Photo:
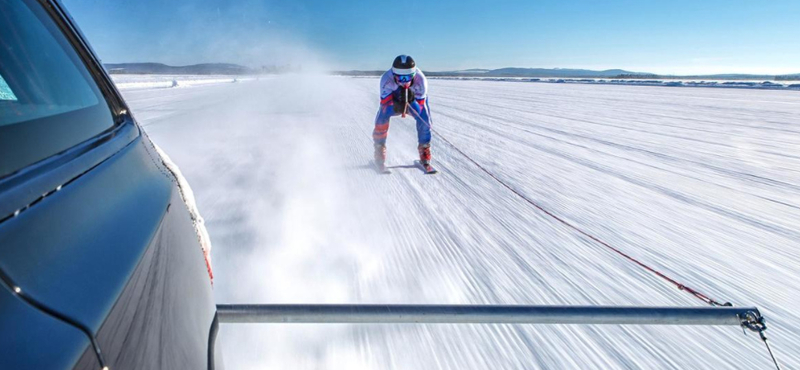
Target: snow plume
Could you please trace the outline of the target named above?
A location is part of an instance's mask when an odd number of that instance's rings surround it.
[[[225,1],[207,0],[178,0],[167,2],[148,0],[133,2],[101,2],[88,6],[84,0],[68,0],[66,4],[93,44],[104,63],[154,62],[177,66],[205,63],[233,63],[260,70],[268,70],[316,72],[327,70],[323,62],[328,59],[307,35],[308,24],[289,20],[291,15],[304,14],[309,11],[289,2],[250,0]]]
[[[276,91],[266,92],[256,89],[252,94],[262,94],[262,107],[241,117],[226,117],[226,122],[238,122],[236,138],[219,149],[226,153],[218,159],[218,187],[227,201],[217,203],[212,229],[223,234],[218,251],[218,282],[216,293],[218,302],[243,303],[344,303],[357,301],[356,273],[372,261],[380,250],[377,236],[364,227],[374,217],[353,204],[366,202],[359,194],[348,194],[344,185],[348,173],[341,171],[344,165],[331,156],[337,143],[328,134],[335,132],[326,122],[328,112],[338,111],[340,97],[328,95],[336,88],[328,86],[311,87],[331,82],[295,76],[275,79],[270,85]],[[228,368],[247,369],[359,368],[356,352],[336,350],[333,345],[344,342],[352,343],[350,331],[344,326],[290,325],[250,325],[222,326],[221,338]]]
[[[381,271],[380,256],[390,241],[382,234],[386,228],[377,224],[384,209],[372,195],[351,192],[347,183],[354,171],[364,171],[363,164],[344,160],[340,154],[355,150],[365,159],[371,155],[371,116],[353,133],[344,131],[334,122],[356,122],[347,116],[353,105],[344,98],[356,92],[340,85],[341,79],[288,74],[234,84],[218,84],[211,96],[205,88],[196,87],[177,91],[159,100],[143,100],[137,111],[136,96],[148,97],[153,92],[130,90],[126,95],[148,133],[181,168],[194,189],[198,204],[214,242],[214,279],[215,298],[218,303],[359,303],[359,281],[362,275]],[[353,331],[346,325],[296,325],[222,325],[219,340],[227,368],[237,369],[288,368],[294,369],[333,368],[357,369],[363,367]],[[171,99],[197,101],[197,106],[187,107]],[[225,110],[202,102],[224,100]],[[152,117],[145,104],[162,106]],[[234,91],[239,98],[228,98]]]
[[[179,8],[183,18],[179,25],[180,32],[169,35],[168,42],[186,51],[178,53],[173,50],[163,56],[170,58],[185,58],[185,55],[193,55],[205,62],[221,62],[238,64],[258,69],[290,71],[316,72],[326,70],[322,63],[324,56],[314,49],[301,33],[282,21],[281,13],[285,11],[276,5],[261,1],[241,1],[210,9],[201,5],[193,4],[185,4]],[[197,61],[184,61],[186,65]]]

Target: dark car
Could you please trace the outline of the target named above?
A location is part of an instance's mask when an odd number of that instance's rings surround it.
[[[197,369],[213,367],[209,360],[209,335],[215,316],[210,265],[202,245],[202,225],[183,198],[179,177],[132,118],[126,105],[86,41],[59,2],[43,0],[0,0],[0,369]]]

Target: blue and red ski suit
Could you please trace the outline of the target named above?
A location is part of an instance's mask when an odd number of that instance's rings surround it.
[[[388,134],[389,125],[391,117],[402,115],[402,107],[395,107],[395,104],[400,104],[401,100],[400,96],[403,88],[395,80],[391,69],[382,75],[380,83],[380,107],[375,120],[375,127],[373,133],[374,144],[385,145]],[[427,80],[422,72],[418,68],[411,84],[408,88],[413,95],[413,100],[409,102],[407,114],[416,119],[416,126],[418,137],[418,143],[422,145],[430,143],[431,139],[431,128],[429,112],[429,107],[427,101]]]

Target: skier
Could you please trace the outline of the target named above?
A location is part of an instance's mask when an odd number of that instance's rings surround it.
[[[431,155],[431,134],[429,110],[427,102],[427,81],[423,73],[417,68],[413,58],[406,55],[400,55],[395,58],[392,68],[383,74],[380,81],[380,107],[375,120],[375,125],[373,133],[375,162],[380,172],[387,172],[385,167],[386,153],[386,141],[391,117],[400,115],[404,117],[409,114],[415,119],[418,138],[418,150],[420,158],[419,162],[427,173],[436,172],[430,167]]]

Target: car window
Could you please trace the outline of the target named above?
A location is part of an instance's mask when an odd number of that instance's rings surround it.
[[[0,75],[0,100],[13,101],[17,100],[16,96],[13,93],[8,85],[2,77],[2,75]]]
[[[86,67],[61,31],[40,5],[32,1],[0,0],[0,85],[0,178],[29,165],[63,151],[108,129],[113,125],[113,118],[109,107]]]

